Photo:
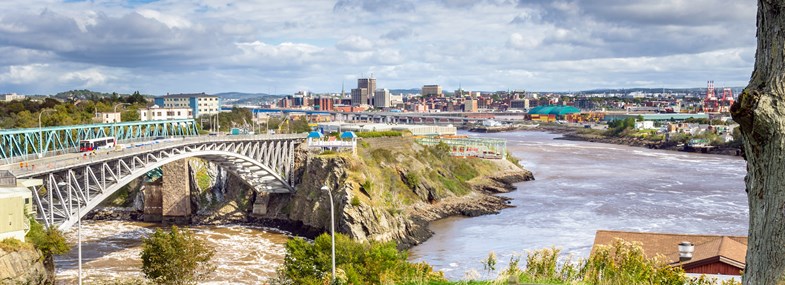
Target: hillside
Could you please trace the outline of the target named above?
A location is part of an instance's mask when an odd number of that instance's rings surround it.
[[[266,215],[256,217],[259,222],[274,226],[282,226],[301,234],[312,235],[329,229],[329,200],[327,194],[319,190],[324,184],[333,190],[337,215],[336,230],[360,241],[370,240],[397,241],[402,248],[421,243],[433,234],[427,228],[428,222],[454,215],[474,216],[495,213],[509,206],[505,198],[492,195],[513,190],[512,183],[534,179],[530,172],[506,160],[488,160],[473,158],[453,158],[444,148],[420,146],[412,138],[369,138],[360,142],[357,156],[346,153],[311,154],[300,165],[301,177],[294,195],[286,194],[269,195],[269,209]]]

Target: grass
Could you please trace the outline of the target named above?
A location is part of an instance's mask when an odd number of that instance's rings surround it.
[[[32,244],[25,243],[14,238],[7,238],[1,241],[0,242],[0,250],[2,250],[8,252],[15,252],[24,249],[28,249],[32,248]]]
[[[370,131],[366,132],[357,132],[356,135],[361,138],[369,138],[388,137],[399,137],[403,136],[403,133],[399,131]]]

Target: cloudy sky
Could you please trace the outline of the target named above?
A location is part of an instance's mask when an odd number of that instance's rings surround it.
[[[0,10],[0,93],[45,94],[81,88],[107,92],[141,92],[147,94],[238,91],[289,94],[301,89],[316,92],[340,92],[342,81],[348,90],[356,85],[356,78],[373,74],[381,88],[417,88],[425,84],[441,84],[445,89],[492,90],[570,91],[598,88],[655,87],[698,87],[713,79],[717,86],[745,86],[754,63],[756,2],[752,0],[445,0],[122,0],[2,0]]]

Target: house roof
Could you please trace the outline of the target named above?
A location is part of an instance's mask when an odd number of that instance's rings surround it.
[[[705,260],[717,260],[743,269],[746,259],[747,241],[747,237],[743,236],[729,236],[682,234],[654,233],[597,230],[592,251],[593,252],[598,245],[611,245],[616,238],[631,242],[636,242],[640,243],[647,257],[651,258],[657,255],[663,255],[668,263],[677,263],[679,259],[678,244],[684,241],[692,242],[695,246],[692,260],[681,264],[686,269],[692,265],[696,266],[701,264],[705,264]]]
[[[311,131],[307,137],[308,138],[322,138],[323,136],[320,132],[316,131]]]

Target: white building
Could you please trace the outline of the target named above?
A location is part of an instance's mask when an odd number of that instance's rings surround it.
[[[654,121],[643,121],[639,122],[635,122],[635,129],[638,130],[644,130],[657,129],[654,124]]]
[[[377,108],[387,108],[391,106],[391,97],[390,92],[388,89],[384,88],[385,89],[378,89],[375,91],[374,98],[374,107]]]
[[[186,119],[193,118],[192,109],[190,108],[161,108],[157,105],[153,105],[152,107],[144,109],[139,109],[140,120],[143,121],[166,120],[182,119]]]
[[[6,102],[10,102],[16,100],[23,100],[25,99],[25,95],[19,95],[15,93],[9,93],[11,94],[6,94],[0,95],[0,98],[2,98],[2,101]]]
[[[192,117],[196,118],[203,115],[209,115],[218,114],[220,111],[221,99],[217,96],[211,95],[207,95],[204,93],[198,93],[196,94],[177,94],[158,97],[154,100],[155,104],[163,108],[190,108],[192,111]]]
[[[102,123],[118,123],[122,121],[121,118],[121,112],[98,112],[100,113],[96,113],[96,121],[98,121]]]

